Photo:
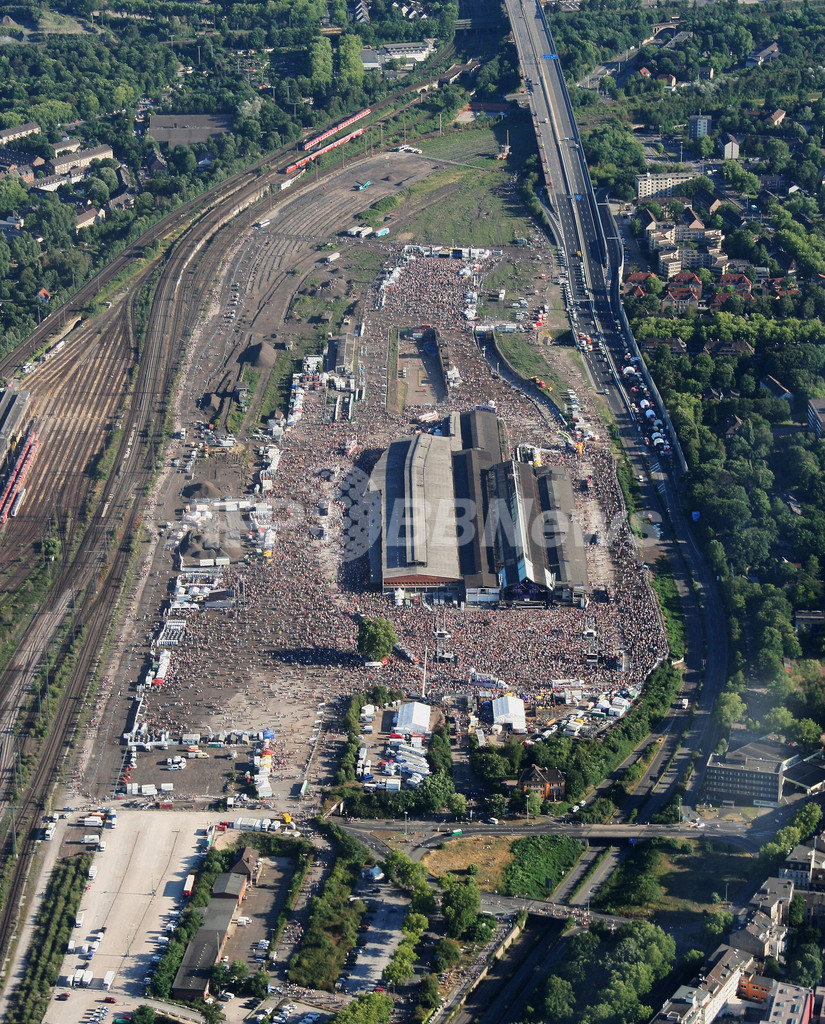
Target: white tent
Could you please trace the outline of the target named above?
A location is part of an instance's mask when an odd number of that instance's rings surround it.
[[[421,733],[428,734],[430,730],[430,707],[420,702],[414,701],[402,704],[398,712],[398,718],[396,728],[399,733]]]
[[[519,698],[509,695],[504,696],[493,700],[492,708],[493,712],[493,721],[495,725],[510,725],[514,732],[526,732],[526,727],[524,702]]]

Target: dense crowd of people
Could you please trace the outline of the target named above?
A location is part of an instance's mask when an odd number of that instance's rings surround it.
[[[235,588],[243,577],[244,602],[232,611],[211,611],[192,617],[164,688],[150,698],[149,728],[177,733],[198,731],[208,722],[216,729],[272,725],[276,732],[276,771],[305,768],[307,752],[295,739],[295,726],[315,713],[305,710],[320,699],[344,695],[363,688],[366,674],[356,653],[357,614],[382,615],[394,622],[401,641],[422,660],[428,650],[428,682],[436,693],[468,687],[471,670],[497,678],[530,699],[550,690],[554,680],[581,680],[585,691],[609,693],[632,682],[640,683],[666,649],[665,633],[628,525],[609,447],[600,441],[587,441],[581,454],[558,436],[553,414],[519,388],[493,376],[463,316],[467,291],[479,288],[479,278],[460,274],[463,262],[422,256],[405,264],[382,306],[377,300],[363,330],[362,360],[367,369],[367,392],[354,424],[324,422],[325,391],[308,388],[302,421],[282,442],[283,454],[270,497],[277,507],[277,540],[273,559],[231,568],[226,582]],[[387,412],[379,376],[386,373],[387,347],[393,330],[429,323],[442,334],[463,382],[448,394],[438,412],[460,411],[492,399],[508,425],[511,442],[542,446],[544,462],[567,466],[577,478],[585,461],[607,533],[603,541],[610,555],[609,592],[585,608],[558,606],[506,610],[421,602],[398,607],[368,586],[365,557],[341,562],[337,545],[344,526],[340,505],[330,507],[331,542],[314,543],[308,530],[318,522],[318,501],[340,495],[340,482],[354,467],[345,446],[356,437],[365,472],[390,441],[412,429],[406,418]],[[418,691],[422,668],[394,659],[374,676],[385,684]],[[598,638],[599,664],[585,664],[582,631],[595,623]],[[454,664],[435,661],[434,628],[449,632]],[[625,653],[631,670],[625,673],[618,652]]]

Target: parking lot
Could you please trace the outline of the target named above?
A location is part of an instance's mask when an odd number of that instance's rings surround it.
[[[68,979],[80,969],[93,971],[93,981],[89,988],[72,988],[69,1000],[54,1002],[48,1011],[49,1024],[76,1024],[90,1007],[97,1010],[104,995],[103,977],[112,970],[115,976],[108,994],[114,998],[143,996],[155,956],[159,956],[170,916],[181,899],[185,880],[196,860],[202,831],[215,820],[215,815],[170,811],[151,812],[124,808],[119,809],[117,829],[105,829],[106,849],[93,856],[98,875],[89,882],[77,914],[82,923],[72,931],[78,950],[65,956],[56,993],[66,992]],[[99,944],[91,957],[78,951],[93,941],[90,936],[100,933]]]
[[[376,884],[368,879],[362,879],[353,891],[367,906],[358,944],[349,956],[343,975],[341,991],[353,995],[372,991],[378,986],[383,986],[382,973],[392,957],[402,938],[401,926],[408,911],[409,903],[394,887],[384,884]]]
[[[268,946],[274,923],[286,897],[296,862],[288,858],[275,858],[263,857],[264,866],[260,876],[254,887],[248,889],[243,901],[241,913],[250,923],[244,927],[238,927],[228,939],[224,951],[229,963],[240,961],[246,964],[252,972],[266,966],[267,958],[265,951],[256,948],[259,942],[266,942],[265,950]],[[239,833],[233,831],[232,837],[236,839]]]

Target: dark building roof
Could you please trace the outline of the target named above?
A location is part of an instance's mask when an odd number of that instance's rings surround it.
[[[236,900],[240,898],[244,891],[247,879],[244,873],[231,871],[219,875],[215,880],[212,887],[212,896],[218,898],[223,898],[230,897]]]
[[[561,467],[551,467],[540,473],[538,479],[542,510],[555,528],[549,536],[546,532],[549,565],[556,577],[556,590],[567,588],[577,591],[588,590],[588,577],[584,541],[579,524],[573,518],[572,513],[575,507],[572,485],[568,470]]]
[[[173,983],[172,992],[174,998],[188,1000],[202,998],[207,990],[213,966],[220,958],[226,937],[236,906],[235,901],[224,899],[212,899],[202,913],[204,922],[187,948]]]
[[[204,142],[214,136],[227,133],[232,127],[232,116],[222,114],[181,114],[159,115],[152,114],[150,118],[148,134],[158,143],[165,143],[171,146]]]
[[[373,524],[379,527],[371,553],[374,580],[386,586],[429,586],[502,587],[517,599],[547,596],[560,586],[569,598],[571,589],[587,588],[587,572],[581,533],[570,515],[574,508],[573,488],[565,468],[537,469],[531,463],[510,460],[501,436],[499,419],[493,411],[478,409],[449,417],[442,436],[426,434],[391,443],[377,463],[369,485],[378,498],[373,507]]]
[[[258,852],[253,848],[245,847],[235,864],[230,869],[230,873],[246,874],[250,879],[253,877],[256,869],[259,858]]]

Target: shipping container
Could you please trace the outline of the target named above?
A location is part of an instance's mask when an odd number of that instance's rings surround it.
[[[340,252],[335,251],[327,255],[325,262],[329,264],[334,262],[340,259]]]

